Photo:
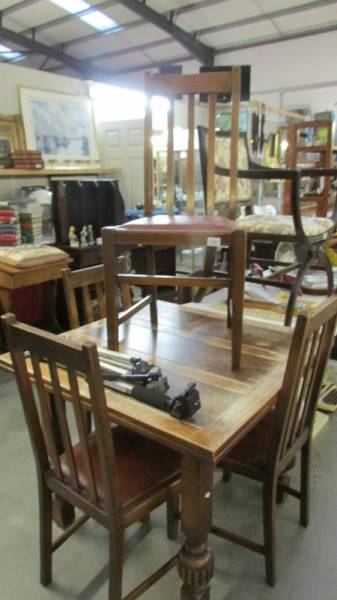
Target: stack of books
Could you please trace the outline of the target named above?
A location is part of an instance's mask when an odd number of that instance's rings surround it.
[[[42,207],[34,203],[29,203],[24,207],[20,208],[21,239],[22,243],[28,243],[41,244],[43,236],[42,233]]]
[[[9,168],[33,170],[44,169],[44,164],[41,152],[37,151],[23,150],[17,150],[12,152],[4,159],[2,159],[2,166]]]
[[[12,207],[6,202],[0,202],[0,246],[15,246],[21,242],[21,232],[17,209]]]

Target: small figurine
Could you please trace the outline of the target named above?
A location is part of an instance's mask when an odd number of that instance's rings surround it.
[[[95,243],[94,236],[93,227],[90,223],[87,227],[87,231],[86,240],[88,245],[92,245]]]
[[[69,231],[68,235],[69,243],[71,247],[77,247],[79,246],[79,242],[78,237],[76,234],[76,231],[74,226],[73,225],[69,227]]]
[[[80,243],[81,247],[87,246],[87,226],[83,226],[81,231],[80,234]]]

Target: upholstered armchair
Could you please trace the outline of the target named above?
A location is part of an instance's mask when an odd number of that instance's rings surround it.
[[[268,168],[262,167],[250,160],[246,138],[240,135],[238,158],[238,182],[237,191],[238,213],[242,205],[249,208],[245,215],[238,214],[237,220],[241,228],[246,231],[248,243],[248,266],[258,261],[261,265],[274,266],[276,270],[265,279],[251,274],[246,277],[246,281],[288,289],[290,293],[285,318],[285,325],[290,325],[293,317],[297,296],[306,273],[317,261],[327,272],[327,295],[333,294],[333,274],[331,265],[325,254],[325,245],[335,230],[337,213],[335,209],[332,218],[301,215],[300,202],[300,182],[302,177],[317,175],[336,177],[337,169],[314,169],[292,170]],[[254,212],[251,204],[252,184],[253,179],[260,180],[282,180],[291,182],[291,214],[246,214]],[[225,132],[216,132],[215,183],[215,206],[224,215],[228,201],[230,139]],[[289,242],[293,244],[295,259],[293,263],[257,258],[254,254],[254,243],[272,242],[276,245],[281,242]],[[207,129],[199,126],[199,143],[204,190],[207,183]],[[283,274],[292,272],[296,273],[291,281],[284,281]]]

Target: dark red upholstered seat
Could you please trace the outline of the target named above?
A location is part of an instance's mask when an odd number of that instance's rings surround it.
[[[121,504],[123,509],[127,508],[144,495],[151,493],[164,484],[170,484],[179,476],[181,459],[180,454],[168,448],[123,428],[114,428],[113,436],[118,474]],[[104,490],[97,446],[95,436],[92,435],[89,444],[97,492],[100,503],[104,504]],[[77,465],[80,485],[82,490],[86,491],[87,485],[80,446],[76,445],[74,449],[74,457]],[[62,454],[61,461],[61,468],[64,478],[69,482],[70,474],[66,456]]]
[[[273,421],[274,413],[270,412],[235,446],[225,457],[225,463],[232,461],[263,468],[265,464],[271,438],[273,431]]]
[[[176,216],[160,215],[150,217],[146,217],[134,220],[119,226],[119,229],[128,230],[139,233],[154,232],[159,233],[162,229],[166,233],[172,233],[176,232],[185,233],[188,231],[200,231],[206,234],[217,236],[231,233],[237,228],[234,222],[222,217],[193,216],[183,215]]]

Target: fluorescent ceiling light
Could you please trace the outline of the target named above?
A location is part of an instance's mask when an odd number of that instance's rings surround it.
[[[100,31],[106,31],[118,27],[118,23],[106,15],[102,11],[96,10],[89,10],[93,8],[88,3],[83,0],[49,0],[52,2],[72,14],[80,13],[84,11],[91,11],[86,14],[80,15],[79,16],[80,19],[96,29]]]
[[[91,8],[89,4],[83,0],[49,0],[53,3],[57,5],[67,11],[73,14],[86,10]]]
[[[4,58],[9,60],[18,59],[22,57],[22,54],[19,52],[14,51],[9,48],[6,46],[0,44],[0,58]]]
[[[118,25],[115,21],[100,11],[96,11],[89,13],[80,17],[81,19],[98,30],[103,31],[117,27]]]

